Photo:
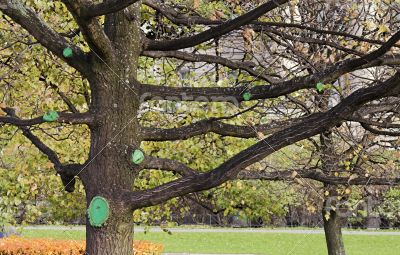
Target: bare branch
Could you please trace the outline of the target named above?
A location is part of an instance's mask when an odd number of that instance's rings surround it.
[[[376,129],[367,124],[363,122],[360,122],[361,126],[366,130],[374,134],[380,135],[391,136],[400,136],[400,132],[391,131],[381,130]]]
[[[291,181],[296,178],[309,179],[315,180],[321,182],[325,184],[338,185],[340,184],[345,185],[396,185],[400,183],[400,177],[395,178],[381,177],[357,177],[353,179],[349,179],[349,177],[342,177],[330,176],[325,174],[321,171],[316,169],[307,169],[305,170],[296,170],[296,177],[293,177],[293,170],[279,171],[270,172],[262,171],[251,171],[247,170],[241,171],[238,175],[237,179],[248,180],[258,180],[281,181]]]
[[[243,70],[256,77],[264,80],[271,83],[271,78],[264,72],[260,72],[253,69],[256,65],[255,63],[249,61],[245,62],[233,61],[223,57],[213,55],[201,54],[189,53],[181,51],[143,51],[141,56],[145,56],[155,58],[167,57],[174,58],[187,61],[196,62],[203,62],[208,63],[219,64],[235,70],[235,69],[239,69]]]
[[[263,4],[251,11],[232,20],[225,22],[218,26],[209,29],[196,35],[173,40],[157,41],[147,41],[144,46],[144,49],[149,50],[175,50],[187,48],[195,46],[207,41],[211,39],[219,37],[232,31],[257,19],[266,13],[288,2],[288,0],[272,0]]]
[[[13,125],[18,126],[31,126],[40,124],[45,123],[42,116],[37,118],[29,119],[21,119],[17,117],[13,117],[15,110],[11,108],[1,108],[11,116],[6,116],[0,117],[0,123]],[[61,123],[72,124],[84,124],[91,125],[93,122],[93,116],[89,113],[72,113],[58,112],[58,118],[55,122]]]
[[[355,35],[344,32],[338,31],[326,30],[320,29],[313,27],[300,24],[291,23],[277,22],[261,22],[257,21],[253,23],[255,31],[261,31],[264,29],[268,29],[272,27],[297,28],[303,30],[307,30],[321,34],[329,34],[353,39],[357,41],[361,41],[366,42],[373,44],[375,44],[382,45],[386,43],[383,41],[365,38],[360,36]],[[400,47],[400,45],[396,44],[392,45],[395,47]]]
[[[353,121],[369,125],[371,125],[383,128],[400,128],[400,124],[393,123],[389,122],[380,122],[366,119],[359,117],[353,116],[347,120],[352,121]]]

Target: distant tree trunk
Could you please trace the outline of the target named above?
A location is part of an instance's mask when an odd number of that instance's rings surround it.
[[[323,204],[322,215],[324,222],[324,229],[328,252],[329,255],[346,255],[345,251],[344,244],[342,237],[340,216],[337,213],[339,210],[336,199],[331,200],[327,197],[326,197]],[[337,162],[338,158],[335,152],[333,139],[332,134],[329,130],[320,135],[321,143],[322,165],[322,169],[324,173],[328,175],[332,175],[334,171],[337,167]],[[325,191],[328,191],[330,198],[337,197],[337,186],[333,185],[329,185],[325,184]],[[327,98],[324,99],[321,104],[323,108],[327,108]],[[331,208],[334,207],[335,209]]]
[[[324,221],[324,229],[328,252],[329,255],[344,255],[346,254],[343,241],[341,227],[342,229],[340,216],[338,216],[336,212],[332,210],[328,210],[324,209],[323,214],[322,216]],[[326,203],[326,199],[324,203],[324,208],[327,204]],[[325,217],[328,212],[329,217]]]

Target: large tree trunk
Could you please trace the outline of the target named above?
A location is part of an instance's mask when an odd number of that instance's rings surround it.
[[[138,60],[141,48],[139,31],[140,23],[138,10],[140,5],[137,3],[120,12],[107,15],[105,21],[105,31],[112,45],[116,59],[105,59],[101,56],[93,56],[90,63],[94,74],[88,79],[92,87],[96,88],[92,93],[91,111],[95,111],[97,116],[95,123],[91,128],[91,139],[90,158],[93,159],[83,171],[81,175],[85,189],[88,207],[94,196],[100,196],[106,199],[110,208],[110,215],[104,226],[93,227],[88,220],[86,226],[87,234],[86,254],[93,255],[133,255],[132,245],[133,241],[133,224],[131,207],[123,202],[120,198],[122,191],[132,190],[133,184],[139,168],[130,161],[131,154],[135,149],[139,149],[141,141],[137,115],[140,104],[136,88],[131,85],[136,80]]]
[[[91,255],[108,255],[112,254],[125,255],[133,255],[133,227],[131,215],[132,215],[130,211],[128,214],[126,213],[118,215],[113,215],[109,220],[105,226],[101,228],[95,228],[87,224],[86,227],[86,240],[87,244],[86,249],[86,254]]]
[[[330,218],[326,217],[327,210],[323,210],[323,214],[322,216],[324,220],[324,229],[327,246],[328,252],[329,255],[344,255],[346,254],[343,241],[341,227],[342,229],[340,216],[338,216],[336,212],[332,210],[328,210],[329,212],[329,217]],[[326,201],[325,201],[324,206],[325,208],[326,202]]]

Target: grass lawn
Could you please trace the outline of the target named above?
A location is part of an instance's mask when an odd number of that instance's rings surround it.
[[[165,244],[165,252],[215,253],[247,253],[260,254],[283,255],[327,255],[324,237],[322,234],[299,234],[277,233],[172,233],[172,235],[161,232],[151,232],[146,234],[142,233],[135,233],[135,239],[142,240],[148,240]],[[349,255],[396,255],[400,254],[400,236],[390,235],[344,235],[345,243]],[[84,239],[85,235],[84,231],[76,230],[23,230],[22,235],[28,237],[41,237],[63,239]]]

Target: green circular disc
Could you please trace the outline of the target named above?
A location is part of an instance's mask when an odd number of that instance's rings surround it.
[[[323,83],[320,82],[316,84],[316,86],[317,92],[322,93],[323,92],[325,87]]]
[[[245,92],[243,95],[243,99],[246,101],[250,100],[252,96],[250,92]]]
[[[132,153],[131,158],[132,163],[136,164],[140,164],[144,159],[144,155],[142,151],[137,149]]]
[[[102,197],[98,196],[97,196],[92,199],[88,209],[88,213],[90,225],[96,227],[100,227],[104,225],[108,218],[110,213],[109,205],[106,199]]]
[[[68,47],[64,49],[63,52],[63,56],[67,58],[69,58],[73,56],[73,50],[69,47]]]
[[[57,120],[59,116],[57,112],[55,111],[49,111],[43,115],[43,120],[47,122],[52,122]]]

